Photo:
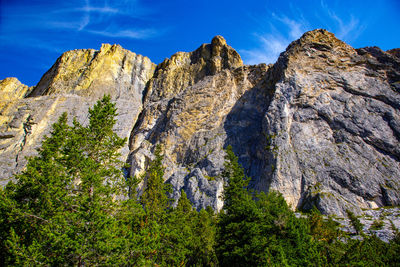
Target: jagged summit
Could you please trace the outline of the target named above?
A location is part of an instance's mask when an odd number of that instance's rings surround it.
[[[316,49],[323,49],[327,50],[332,49],[346,48],[352,50],[351,46],[340,40],[332,33],[324,29],[317,29],[315,30],[309,31],[303,34],[299,39],[294,41],[287,47],[286,51],[296,51],[300,49],[304,49],[310,47]]]
[[[323,29],[318,29],[304,33],[298,40],[293,41],[284,52],[282,52],[276,64],[275,68],[279,68],[279,70],[286,69],[290,63],[299,64],[306,68],[311,68],[315,67],[320,68],[326,68],[330,65],[343,66],[351,61],[347,60],[357,55],[356,50],[336,37],[333,33]]]
[[[167,97],[180,92],[186,87],[194,84],[206,76],[213,75],[225,69],[235,69],[244,65],[240,56],[233,48],[226,44],[225,39],[221,36],[217,36],[212,39],[211,44],[202,44],[199,48],[192,52],[179,52],[166,59],[157,66],[154,77],[151,79],[148,91],[151,93],[154,89],[157,92],[152,96],[158,98]]]

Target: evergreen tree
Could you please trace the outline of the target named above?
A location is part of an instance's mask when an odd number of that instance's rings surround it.
[[[138,258],[140,258],[141,264],[165,264],[169,259],[169,255],[165,254],[166,250],[165,246],[168,242],[169,236],[169,230],[167,226],[168,219],[167,215],[170,208],[170,201],[167,194],[170,190],[170,186],[164,183],[163,177],[164,175],[164,168],[162,164],[163,156],[161,152],[161,146],[157,145],[154,152],[155,158],[151,161],[147,170],[144,176],[144,190],[140,200],[144,210],[144,216],[141,222],[140,233],[140,238],[138,250],[139,251]]]
[[[216,217],[212,209],[209,205],[206,210],[202,209],[198,212],[192,229],[194,239],[193,246],[190,257],[188,260],[188,266],[218,266],[218,261],[216,256],[214,247],[216,242]]]
[[[185,192],[181,189],[181,196],[177,204],[176,208],[172,209],[168,214],[168,221],[167,230],[168,234],[164,248],[163,255],[167,255],[165,258],[167,265],[180,266],[184,265],[191,266],[215,266],[217,262],[213,247],[215,242],[215,226],[214,213],[212,210],[208,212],[203,209],[198,212],[193,208],[191,202],[188,200]]]
[[[307,221],[302,219],[297,219],[286,203],[281,194],[275,192],[255,194],[253,198],[246,188],[249,179],[245,177],[243,170],[237,162],[237,158],[233,153],[230,146],[227,150],[225,169],[223,176],[227,181],[227,185],[224,189],[224,208],[219,217],[216,250],[220,266],[243,266],[284,265],[322,265],[326,263],[325,258],[320,255],[318,244],[313,241]]]
[[[118,150],[122,147],[126,140],[118,137],[112,130],[115,123],[116,109],[109,96],[104,96],[89,112],[89,125],[85,127],[79,124],[75,119],[72,126],[67,125],[67,115],[63,114],[53,126],[50,137],[46,137],[37,156],[30,159],[25,171],[16,177],[17,183],[10,182],[2,193],[1,221],[6,223],[6,227],[1,228],[1,245],[5,252],[4,263],[22,265],[91,265],[99,263],[111,264],[119,260],[114,251],[121,245],[121,239],[118,235],[118,223],[114,215],[117,210],[117,205],[123,178],[121,170],[122,164],[118,159],[119,155]]]
[[[144,191],[141,197],[141,201],[150,219],[160,221],[164,219],[166,212],[169,207],[170,202],[166,193],[170,192],[170,186],[164,183],[163,177],[164,175],[164,168],[162,164],[163,157],[161,153],[161,146],[157,145],[154,152],[155,158],[151,161],[147,170],[145,178],[146,183]]]
[[[186,265],[190,258],[194,248],[194,224],[197,213],[193,208],[191,202],[188,200],[185,192],[181,189],[181,196],[175,208],[171,209],[167,216],[168,217],[166,226],[168,235],[166,237],[162,254],[165,255],[165,260],[168,265],[177,266],[181,266]]]
[[[253,253],[254,249],[252,246],[258,244],[257,239],[261,237],[260,229],[257,224],[260,218],[260,214],[254,201],[246,188],[250,180],[244,176],[244,172],[238,163],[238,159],[234,154],[230,145],[226,151],[225,169],[222,175],[228,185],[224,187],[224,196],[223,194],[224,206],[223,210],[220,214],[217,231],[216,252],[219,262],[223,266],[254,266],[259,264],[258,255]]]

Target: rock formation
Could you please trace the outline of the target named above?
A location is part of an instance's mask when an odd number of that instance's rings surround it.
[[[51,126],[63,112],[67,112],[71,121],[74,116],[82,123],[87,123],[88,108],[93,106],[95,102],[105,94],[110,94],[117,105],[119,114],[117,119],[116,132],[123,137],[129,137],[133,125],[142,109],[142,94],[147,82],[154,73],[155,65],[147,58],[124,49],[117,45],[102,45],[100,52],[92,49],[68,51],[62,55],[34,88],[23,86],[16,78],[8,78],[1,81],[0,90],[2,96],[0,121],[0,185],[5,185],[12,176],[22,170],[26,163],[26,157],[34,156],[44,137],[50,133]],[[125,160],[129,152],[128,144],[121,152]]]
[[[105,93],[110,94],[119,108],[117,131],[120,136],[129,136],[129,144],[121,153],[131,166],[128,175],[140,175],[153,157],[155,146],[161,143],[165,155],[164,162],[166,169],[165,180],[174,187],[173,198],[178,199],[183,188],[196,208],[211,206],[216,210],[222,207],[221,195],[224,183],[220,176],[224,161],[224,148],[231,144],[248,176],[252,177],[251,186],[259,191],[279,190],[293,208],[306,209],[315,204],[323,213],[344,215],[346,208],[356,212],[377,207],[400,204],[400,60],[398,48],[385,52],[376,47],[354,49],[325,30],[315,30],[306,33],[285,50],[274,65],[244,66],[238,53],[220,36],[215,36],[210,44],[205,44],[192,52],[180,52],[156,66],[148,59],[115,45],[103,45],[100,50],[75,50],[64,53],[33,89],[23,86],[15,79],[4,79],[0,85],[2,95],[0,140],[1,168],[0,178],[3,185],[15,173],[20,172],[25,163],[24,157],[34,154],[44,135],[49,133],[50,126],[62,112],[67,111],[84,123],[87,116],[86,109]]]
[[[376,48],[368,48],[356,50],[335,38],[334,35],[323,30],[318,30],[304,34],[299,40],[292,43],[280,57],[272,70],[274,80],[274,97],[265,116],[265,130],[271,141],[269,146],[274,149],[267,158],[269,165],[275,166],[274,170],[268,178],[271,182],[269,188],[279,190],[284,194],[289,203],[298,207],[309,207],[313,202],[324,213],[343,214],[346,208],[356,210],[399,204],[399,182],[400,98],[398,83],[400,79],[400,63],[399,59]]]

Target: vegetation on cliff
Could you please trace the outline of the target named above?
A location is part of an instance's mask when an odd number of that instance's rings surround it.
[[[247,186],[249,182],[230,147],[226,150],[225,170],[220,178],[225,180],[224,200],[226,205],[218,215],[211,209],[195,211],[183,190],[176,207],[169,197],[168,185],[163,182],[164,168],[162,164],[162,151],[160,145],[155,148],[155,156],[142,178],[122,176],[123,163],[118,160],[118,151],[126,142],[113,132],[115,121],[116,109],[109,97],[104,97],[89,112],[89,123],[86,127],[74,120],[71,127],[67,122],[67,114],[62,115],[54,125],[50,136],[46,138],[36,157],[31,158],[25,171],[0,191],[0,266],[27,265],[113,265],[130,266],[134,265],[189,266],[220,266],[345,265],[394,265],[400,263],[400,233],[388,244],[374,236],[370,237],[360,233],[363,239],[351,239],[339,230],[332,220],[325,221],[316,209],[305,218],[297,218],[280,193],[272,192],[267,194],[247,191]],[[143,181],[143,192],[138,200],[135,193],[137,185]]]

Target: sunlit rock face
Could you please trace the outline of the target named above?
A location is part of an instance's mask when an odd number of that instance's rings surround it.
[[[261,85],[268,68],[264,65],[251,67],[243,66],[242,60],[235,50],[228,46],[222,37],[218,36],[212,40],[211,44],[203,45],[193,52],[189,53],[179,52],[163,62],[157,68],[154,76],[150,81],[144,104],[144,109],[132,132],[130,145],[131,155],[129,162],[131,166],[131,175],[138,175],[144,171],[156,144],[162,144],[165,155],[166,179],[174,186],[174,198],[178,199],[182,188],[197,208],[210,206],[219,210],[222,206],[221,196],[223,183],[219,176],[223,167],[224,157],[224,148],[228,143],[229,137],[233,143],[243,142],[243,158],[250,159],[253,147],[252,141],[261,133],[260,123],[250,125],[254,120],[253,116],[260,116],[259,106],[267,97],[267,93]],[[249,95],[245,93],[251,89],[255,91]]]
[[[400,171],[399,165],[400,153],[399,141],[400,137],[400,87],[400,62],[398,58],[377,48],[354,49],[336,38],[333,34],[323,30],[316,30],[305,34],[298,40],[292,43],[280,57],[272,70],[274,81],[274,96],[264,117],[265,135],[269,137],[271,151],[267,159],[274,170],[265,176],[270,182],[268,188],[281,191],[290,204],[298,208],[309,208],[314,204],[325,213],[343,214],[347,208],[357,211],[387,205],[399,205]]]
[[[148,80],[153,76],[155,65],[147,58],[124,49],[117,45],[110,45],[106,44],[98,51],[92,49],[68,51],[61,56],[33,89],[20,84],[18,80],[8,78],[0,82],[0,93],[2,98],[0,119],[0,184],[4,185],[13,175],[20,172],[26,164],[26,157],[35,155],[45,135],[49,135],[52,125],[63,112],[67,112],[71,121],[73,117],[77,117],[78,121],[84,124],[88,122],[88,108],[93,106],[104,94],[109,94],[116,103],[118,108],[117,124],[115,129],[120,136],[129,138],[132,128],[142,108],[142,99],[144,89]],[[129,151],[127,144],[121,152],[125,161]]]
[[[164,150],[165,181],[173,185],[173,197],[178,200],[182,188],[197,209],[211,206],[218,211],[222,206],[223,181],[220,176],[224,165],[224,148],[231,145],[248,175],[252,177],[251,187],[261,191],[279,190],[293,208],[307,209],[315,205],[324,213],[343,215],[348,208],[358,213],[363,209],[400,204],[400,61],[398,48],[385,52],[376,47],[354,49],[325,30],[316,30],[306,33],[283,52],[275,64],[250,66],[244,65],[238,53],[220,36],[214,37],[210,44],[204,44],[192,52],[180,52],[156,66],[147,58],[133,53],[116,45],[103,45],[100,50],[75,50],[64,53],[33,89],[23,86],[16,79],[0,81],[1,94],[5,96],[1,106],[0,173],[3,184],[26,165],[25,156],[33,155],[50,126],[65,110],[85,124],[87,117],[87,109],[105,94],[110,94],[117,105],[119,112],[116,130],[120,136],[129,137],[129,142],[122,152],[123,158],[131,165],[127,175],[141,175],[152,159],[156,145],[160,144]]]

